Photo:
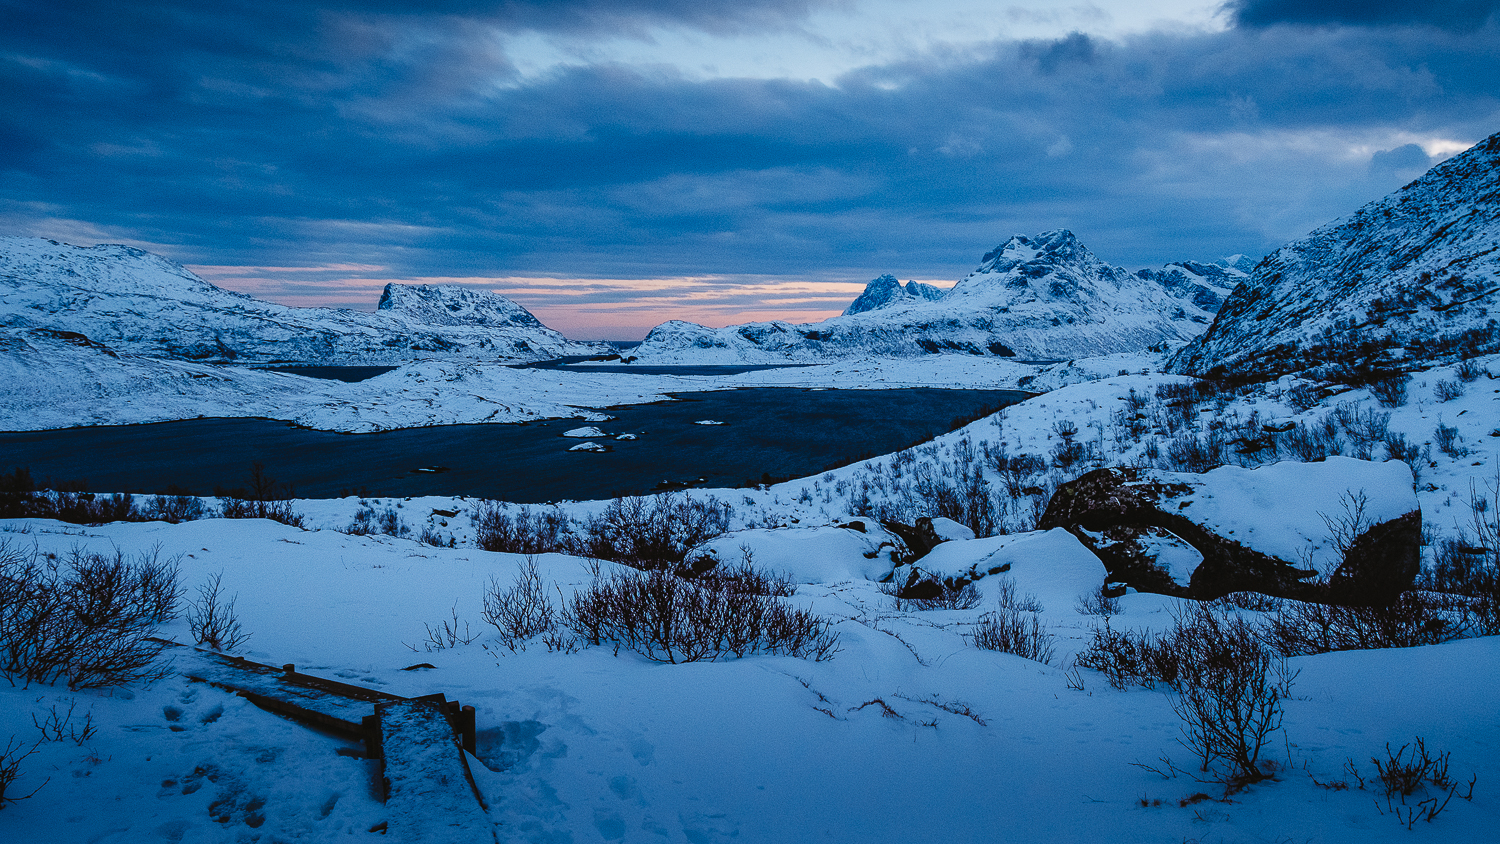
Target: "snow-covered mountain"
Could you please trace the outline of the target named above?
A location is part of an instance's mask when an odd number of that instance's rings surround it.
[[[1248,281],[1228,298],[1211,328],[1172,360],[1172,371],[1197,375],[1221,373],[1268,376],[1331,362],[1385,369],[1495,348],[1500,339],[1496,321],[1500,287],[1500,133],[1437,166],[1403,188],[1278,250],[1259,264]]]
[[[0,239],[0,326],[75,333],[124,354],[208,361],[391,364],[430,358],[525,361],[605,351],[601,345],[573,342],[545,326],[521,306],[496,294],[453,286],[387,285],[374,314],[340,309],[286,307],[215,287],[171,260],[120,244],[78,247],[43,239],[4,237]]]
[[[892,275],[873,280],[843,315],[818,323],[798,325],[777,321],[714,329],[678,320],[654,328],[633,355],[642,362],[761,362],[810,361],[872,355],[905,357],[936,353],[961,353],[1029,359],[1067,359],[1139,350],[1163,342],[1183,342],[1205,330],[1222,298],[1244,273],[1228,266],[1186,263],[1134,274],[1100,261],[1066,229],[1030,237],[1017,235],[985,256],[977,269],[946,292],[912,282],[903,288]]]
[[[910,280],[904,288],[894,276],[886,274],[868,283],[864,291],[846,309],[842,315],[846,316],[896,306],[910,302],[935,301],[942,298],[944,291],[934,286]]]

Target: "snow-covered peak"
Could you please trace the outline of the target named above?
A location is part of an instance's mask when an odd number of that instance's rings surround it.
[[[489,291],[475,290],[455,285],[406,285],[391,283],[385,287],[378,304],[378,310],[402,316],[414,322],[429,325],[542,327],[540,321],[522,306],[507,298]]]
[[[908,282],[904,288],[897,278],[889,274],[885,274],[869,282],[865,289],[843,313],[845,316],[877,310],[912,302],[933,301],[943,298],[944,291],[934,286],[914,281]]]
[[[1193,282],[1181,292],[1170,289],[1152,277],[1140,277],[1099,260],[1066,229],[1030,236],[1015,236],[988,254],[977,269],[947,292],[913,282],[903,287],[893,275],[875,279],[843,315],[818,323],[797,325],[776,321],[713,329],[678,321],[658,326],[633,353],[637,359],[654,363],[811,361],[858,356],[910,356],[951,353],[1031,359],[1066,359],[1141,350],[1162,342],[1179,343],[1197,335],[1208,324],[1220,298],[1195,304]],[[1204,265],[1201,273],[1178,272],[1186,282],[1229,271]]]
[[[166,258],[122,245],[80,247],[43,239],[0,237],[0,326],[20,329],[70,332],[122,354],[209,361],[387,364],[423,359],[535,360],[604,351],[600,345],[575,343],[542,325],[520,306],[494,294],[446,286],[388,286],[376,313],[324,308],[292,308],[220,289]]]

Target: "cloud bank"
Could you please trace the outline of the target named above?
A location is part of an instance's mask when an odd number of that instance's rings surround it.
[[[758,285],[794,283],[839,294],[793,297],[786,315],[806,319],[842,309],[849,288],[884,272],[932,281],[956,280],[1006,236],[1068,226],[1107,261],[1132,266],[1266,251],[1401,185],[1427,166],[1500,129],[1500,35],[1492,3],[1292,3],[1252,0],[1230,5],[1226,30],[1172,27],[1108,40],[1079,32],[879,58],[833,80],[704,77],[671,64],[576,60],[532,76],[519,72],[506,46],[528,33],[649,41],[666,30],[733,39],[747,32],[802,37],[804,22],[839,6],[794,0],[755,2],[437,2],[414,14],[396,2],[47,4],[1,0],[10,24],[0,32],[0,86],[10,94],[0,117],[0,219],[12,233],[137,243],[193,265],[307,269],[270,275],[298,286],[296,303],[341,302],[370,274],[328,272],[338,265],[380,266],[386,279],[460,278],[501,289],[505,279],[577,279],[542,291],[513,284],[519,301],[545,308],[561,328],[582,335],[610,334],[612,311],[630,331],[691,311],[723,324],[778,301]]]

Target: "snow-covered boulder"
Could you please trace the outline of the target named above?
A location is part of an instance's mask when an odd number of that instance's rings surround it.
[[[571,452],[581,452],[602,453],[610,450],[607,446],[595,442],[589,441],[569,447],[567,450]]]
[[[1419,567],[1421,516],[1409,467],[1398,461],[1377,463],[1332,456],[1319,463],[1281,462],[1253,469],[1225,466],[1199,475],[1136,469],[1099,469],[1058,488],[1039,524],[1040,528],[1065,528],[1103,559],[1112,579],[1142,590],[1209,600],[1237,590],[1301,598],[1329,598],[1346,603],[1384,603],[1412,584]],[[1308,582],[1321,573],[1331,576],[1326,590]]]
[[[1268,255],[1226,301],[1208,331],[1184,348],[1170,363],[1172,371],[1200,376],[1221,374],[1271,376],[1326,363],[1353,364],[1375,368],[1411,368],[1418,363],[1497,349],[1500,341],[1495,312],[1500,286],[1500,134],[1436,166],[1407,186]]]
[[[1001,575],[1014,581],[1017,595],[1032,595],[1052,609],[1071,607],[1079,597],[1097,592],[1105,582],[1106,567],[1099,557],[1066,530],[1053,529],[981,539],[959,540],[942,543],[921,560],[895,569],[892,578],[903,597],[927,597],[945,587],[950,590],[987,578]],[[923,585],[931,587],[924,594]]]
[[[585,426],[571,429],[562,433],[561,437],[586,439],[597,438],[601,438],[607,436],[600,428],[593,426]]]
[[[706,557],[713,565],[742,563],[748,550],[754,566],[759,569],[784,574],[797,583],[833,583],[851,580],[884,580],[894,568],[893,553],[896,549],[894,537],[873,525],[861,522],[845,526],[831,526],[745,530],[724,534],[690,551],[687,556],[691,561]]]

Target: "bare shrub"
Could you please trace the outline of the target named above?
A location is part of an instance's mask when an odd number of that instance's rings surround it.
[[[1299,422],[1295,427],[1278,438],[1278,451],[1294,457],[1301,462],[1315,462],[1342,452],[1342,442],[1338,435],[1337,429],[1322,425],[1310,425]]]
[[[1454,459],[1462,458],[1468,455],[1469,451],[1462,443],[1462,438],[1459,434],[1456,427],[1446,425],[1440,422],[1434,430],[1434,441],[1441,452]]]
[[[1402,407],[1407,402],[1407,387],[1410,380],[1410,376],[1403,374],[1397,374],[1375,380],[1368,384],[1369,389],[1381,405],[1390,408]]]
[[[1228,463],[1225,455],[1226,444],[1221,433],[1217,431],[1211,431],[1201,436],[1190,431],[1171,440],[1167,444],[1160,461],[1162,468],[1172,471],[1195,473],[1203,473]]]
[[[196,644],[208,647],[216,651],[230,651],[238,649],[249,639],[251,634],[244,632],[235,612],[237,596],[226,596],[223,592],[221,572],[210,576],[206,582],[197,588],[197,598],[189,602],[186,612],[186,619]]]
[[[745,656],[757,652],[787,655],[819,661],[830,658],[838,649],[838,637],[828,621],[806,610],[790,608],[776,598],[734,588],[732,579],[712,585],[699,585],[661,569],[642,571],[619,569],[595,579],[589,588],[576,592],[563,614],[563,622],[582,640],[596,646],[610,641],[658,662],[677,663]]]
[[[534,556],[528,556],[522,564],[516,578],[510,587],[504,588],[492,578],[483,598],[482,618],[497,629],[501,643],[513,652],[524,651],[526,640],[555,628],[555,611],[544,585]]]
[[[252,470],[249,491],[238,489],[220,493],[222,518],[231,519],[264,518],[299,528],[304,527],[304,517],[295,511],[290,502],[295,492],[289,484],[279,483],[266,474],[264,465],[256,460],[252,465]]]
[[[1099,588],[1092,592],[1080,595],[1075,603],[1075,609],[1080,614],[1109,616],[1118,614],[1120,607],[1117,597],[1110,594],[1107,584],[1101,584]]]
[[[1028,593],[1018,596],[1014,579],[1007,577],[1000,577],[997,583],[997,602],[1001,608],[1012,608],[1026,612],[1039,613],[1044,611],[1044,607],[1035,595]]]
[[[1485,371],[1472,359],[1465,359],[1454,372],[1461,383],[1471,383],[1477,380]]]
[[[1282,691],[1291,684],[1281,664],[1262,642],[1254,626],[1241,617],[1200,605],[1194,612],[1178,619],[1167,646],[1177,654],[1178,673],[1172,707],[1182,721],[1182,742],[1199,757],[1202,771],[1212,773],[1217,780],[1233,787],[1266,779],[1259,758],[1271,734],[1280,729]]]
[[[1075,657],[1075,665],[1104,673],[1108,684],[1120,691],[1133,683],[1153,688],[1156,682],[1175,683],[1178,675],[1177,656],[1168,649],[1161,647],[1149,631],[1135,632],[1114,630],[1107,615],[1103,626],[1093,628],[1090,644]]]
[[[1444,811],[1454,796],[1471,802],[1477,777],[1471,777],[1464,794],[1458,793],[1458,783],[1449,774],[1449,753],[1444,751],[1430,756],[1422,738],[1416,737],[1413,744],[1405,744],[1393,753],[1388,742],[1385,748],[1387,758],[1372,757],[1371,762],[1376,766],[1376,778],[1384,789],[1387,807],[1380,813],[1393,815],[1401,824],[1411,830],[1418,819],[1429,823]],[[1437,792],[1411,807],[1406,799],[1421,791],[1431,795],[1428,785],[1437,788]]]
[[[721,591],[728,590],[763,596],[790,597],[795,593],[795,584],[784,574],[761,569],[755,566],[753,552],[749,547],[741,546],[742,559],[739,563],[717,565],[710,568],[698,568],[690,564],[679,566],[676,573],[680,576],[693,580],[698,586]]]
[[[519,554],[566,553],[573,549],[575,540],[571,532],[575,524],[559,507],[542,509],[523,504],[513,516],[505,505],[495,501],[481,501],[471,514],[477,544],[484,550]]]
[[[45,719],[39,719],[35,713],[32,717],[33,723],[40,730],[45,741],[58,742],[69,740],[80,747],[97,733],[97,727],[93,724],[91,711],[84,714],[80,722],[75,723],[73,718],[78,702],[74,699],[69,702],[67,710],[60,713],[58,705],[53,705]]]
[[[468,623],[460,620],[456,614],[456,601],[450,612],[450,618],[442,621],[436,626],[424,623],[426,639],[419,643],[425,652],[436,652],[470,644],[479,638],[479,634],[472,632]],[[416,651],[418,646],[405,643],[410,650]]]
[[[1269,621],[1264,636],[1269,645],[1284,655],[1293,656],[1348,650],[1411,647],[1448,641],[1463,635],[1464,629],[1459,617],[1431,595],[1417,590],[1408,590],[1386,607],[1355,607],[1288,600]]]
[[[647,569],[673,565],[682,561],[688,550],[727,531],[732,510],[729,504],[713,497],[696,499],[676,492],[657,496],[616,498],[600,514],[587,522],[575,553],[618,562],[638,568]]]
[[[382,509],[378,510],[367,501],[361,500],[351,523],[343,532],[353,535],[374,535],[405,536],[411,531],[404,523],[395,506],[387,505]]]
[[[1005,652],[1045,664],[1050,664],[1053,657],[1054,639],[1034,614],[1025,614],[1016,606],[1003,606],[998,610],[985,614],[967,636],[976,648]]]
[[[153,495],[148,502],[140,507],[140,516],[146,520],[163,521],[174,524],[206,518],[210,511],[199,497],[185,494]]]
[[[35,551],[20,551],[0,541],[0,671],[14,682],[51,684],[63,680],[73,689],[110,687],[155,679],[166,671],[154,664],[165,645],[152,640],[159,626],[175,617],[179,596],[177,559],[161,560],[157,549],[130,561],[121,550],[110,556],[88,553],[76,547],[65,561]]]
[[[1383,440],[1389,458],[1405,462],[1412,470],[1414,481],[1420,482],[1421,472],[1427,465],[1430,448],[1422,446],[1410,441],[1403,435],[1397,432],[1388,432]]]
[[[1466,391],[1462,381],[1452,381],[1441,379],[1434,384],[1434,396],[1438,402],[1443,403],[1463,397]]]
[[[29,747],[11,735],[0,754],[0,810],[8,805],[33,796],[50,781],[50,777],[29,794],[18,796],[9,789],[19,777],[21,763],[27,758],[35,753],[41,742],[36,742]]]

